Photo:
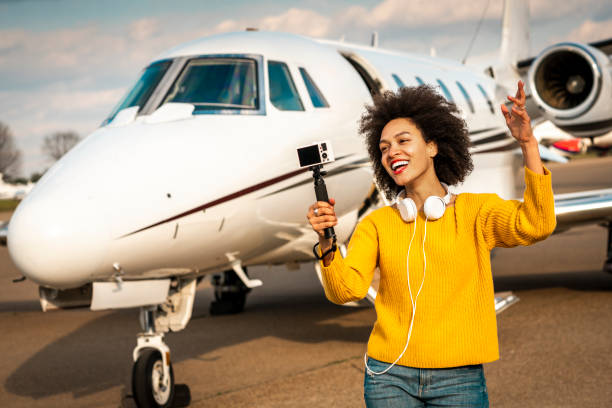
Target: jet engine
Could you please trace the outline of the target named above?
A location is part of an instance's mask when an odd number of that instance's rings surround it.
[[[573,43],[560,43],[547,48],[533,61],[528,73],[528,79],[531,92],[535,102],[546,118],[550,120],[559,128],[577,137],[591,137],[605,134],[612,129],[612,110],[609,105],[610,97],[612,93],[612,64],[609,57],[599,50],[588,45]]]

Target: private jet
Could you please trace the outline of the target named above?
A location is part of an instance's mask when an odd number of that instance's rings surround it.
[[[142,332],[133,351],[132,391],[139,406],[171,407],[175,392],[169,347],[162,341],[165,333],[184,329],[191,317],[197,283],[208,276],[216,291],[211,313],[236,313],[244,308],[247,293],[264,283],[248,276],[247,267],[255,265],[313,263],[312,245],[317,240],[304,215],[314,199],[311,173],[298,165],[296,148],[322,139],[332,142],[336,161],[325,166],[328,191],[336,201],[338,242],[346,242],[359,219],[374,207],[388,203],[373,182],[373,172],[357,125],[365,104],[371,103],[373,95],[407,86],[431,84],[460,108],[470,132],[475,170],[465,183],[454,187],[454,191],[491,192],[510,199],[517,196],[514,179],[519,162],[499,108],[522,77],[528,85],[528,111],[532,118],[544,117],[575,136],[588,137],[612,130],[612,70],[609,57],[612,40],[592,44],[562,43],[548,47],[534,58],[524,55],[528,10],[526,1],[506,1],[500,62],[481,72],[454,61],[338,41],[320,40],[292,34],[251,30],[215,35],[182,44],[151,60],[136,83],[98,128],[49,169],[17,208],[9,223],[8,246],[10,256],[23,275],[39,285],[42,309],[88,304],[92,310],[139,307]],[[558,232],[581,223],[608,221],[612,215],[612,189],[556,197]],[[368,297],[375,302],[376,291],[372,288]]]

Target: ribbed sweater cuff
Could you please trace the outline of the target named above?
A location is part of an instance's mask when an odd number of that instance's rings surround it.
[[[552,181],[551,180],[551,171],[544,166],[543,165],[544,175],[536,173],[530,169],[526,166],[524,166],[525,172],[525,181],[532,180],[538,180],[536,179]]]
[[[543,175],[534,172],[525,166],[524,168],[525,176],[525,183],[527,188],[525,194],[525,199],[532,198],[535,203],[541,204],[550,200],[549,199],[554,197],[552,190],[552,181],[551,172],[545,167],[543,167],[544,173]],[[554,205],[554,198],[553,203]]]
[[[552,188],[552,178],[550,170],[543,166],[544,174],[539,174],[534,172],[525,166],[525,182],[527,187],[524,196],[525,201],[529,200],[537,209],[539,214],[541,214],[540,222],[536,224],[541,235],[547,236],[554,230],[556,223],[556,218],[554,214],[554,196]]]
[[[339,304],[345,303],[351,300],[347,298],[347,291],[351,288],[347,288],[342,277],[342,275],[344,268],[344,260],[338,248],[334,253],[334,257],[331,263],[326,267],[321,259],[320,261],[322,278],[325,292],[328,299],[333,302]]]

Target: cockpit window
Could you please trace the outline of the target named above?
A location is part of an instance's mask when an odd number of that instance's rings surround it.
[[[305,84],[314,107],[316,108],[329,107],[328,103],[324,96],[314,81],[307,72],[305,68],[300,67],[299,70]]]
[[[286,63],[275,61],[268,61],[268,72],[270,88],[270,100],[277,109],[285,111],[304,111],[304,108]]]
[[[248,58],[214,58],[208,57],[189,61],[165,98],[164,102],[172,102],[189,103],[195,106],[195,113],[204,113],[208,111],[231,110],[259,110],[259,101],[257,89],[257,68],[256,61]]]
[[[171,64],[171,61],[167,60],[154,63],[146,68],[137,82],[130,90],[113,110],[106,120],[101,124],[103,126],[111,122],[119,111],[131,107],[138,106],[140,110],[149,98],[152,93],[159,83]]]

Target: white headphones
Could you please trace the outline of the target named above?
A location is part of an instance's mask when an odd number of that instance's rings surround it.
[[[423,208],[427,219],[432,220],[436,220],[442,217],[445,211],[446,206],[450,203],[451,195],[448,185],[441,183],[447,193],[443,198],[436,196],[431,196],[426,199]],[[406,193],[403,188],[397,195],[393,203],[398,209],[402,219],[406,222],[412,222],[416,219],[418,212],[416,205],[412,199],[404,197]]]

